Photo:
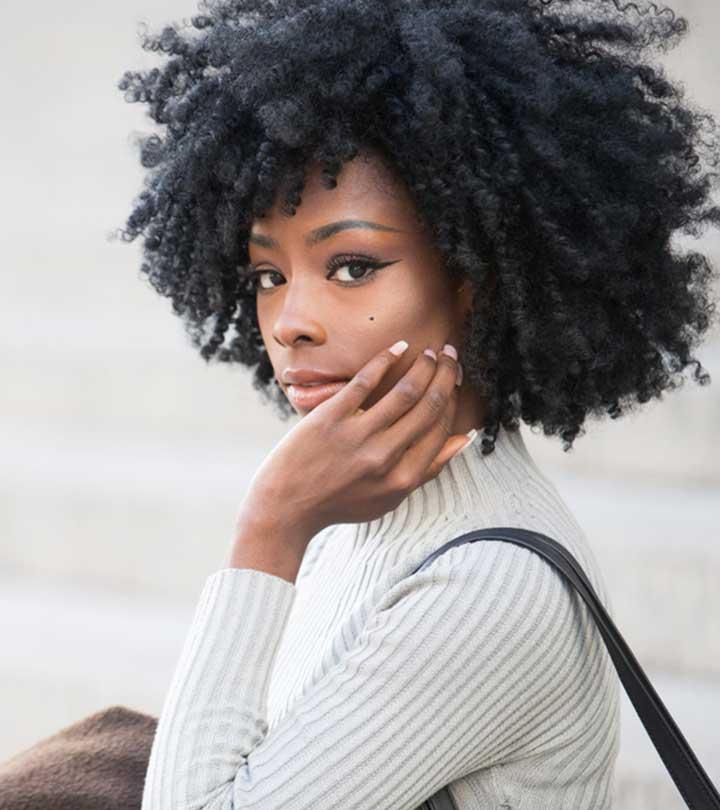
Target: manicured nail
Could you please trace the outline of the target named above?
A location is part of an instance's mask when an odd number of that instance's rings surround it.
[[[443,347],[442,352],[450,356],[457,361],[458,355],[456,349],[450,344],[445,344]]]
[[[400,340],[391,346],[389,349],[390,352],[397,356],[401,355],[408,347],[408,342],[404,340]]]
[[[437,360],[437,356],[435,352],[430,348],[426,348],[423,353],[429,356],[434,360]]]
[[[462,384],[463,378],[463,371],[462,364],[458,363],[457,375],[456,386],[460,386]]]
[[[468,441],[451,457],[454,457],[458,455],[473,443],[477,436],[479,432],[475,429],[473,429],[466,434],[469,438]]]

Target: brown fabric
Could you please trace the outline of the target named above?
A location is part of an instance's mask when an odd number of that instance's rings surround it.
[[[144,781],[158,719],[121,706],[112,706],[89,716],[44,739],[0,764],[0,810],[140,810]]]

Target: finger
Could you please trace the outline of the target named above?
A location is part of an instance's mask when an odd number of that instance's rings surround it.
[[[422,476],[418,486],[421,486],[436,477],[449,460],[458,454],[473,442],[477,436],[477,432],[472,437],[467,434],[456,434],[450,437],[432,462]]]
[[[372,357],[348,382],[341,390],[318,406],[315,410],[323,409],[322,413],[330,418],[340,419],[345,416],[356,414],[362,404],[378,386],[386,373],[398,360],[408,347],[408,342],[401,340]]]
[[[384,431],[417,404],[435,375],[437,370],[435,353],[431,350],[426,349],[415,357],[411,366],[386,394],[368,410],[362,421],[362,426],[368,436]]]
[[[452,434],[452,430],[458,403],[458,388],[454,387],[444,412],[431,427],[408,445],[402,439],[397,448],[397,461],[393,472],[402,481],[415,481],[422,478],[434,460],[444,461],[467,440],[466,434]],[[384,441],[388,441],[387,437],[383,437]]]
[[[457,360],[447,343],[437,358],[435,375],[414,407],[390,426],[382,435],[382,440],[392,447],[405,448],[417,442],[439,422],[444,431],[443,442],[450,433],[454,414],[453,406],[451,401],[455,396],[459,376]],[[429,440],[430,445],[439,441],[436,433],[434,438]],[[435,448],[436,453],[442,443],[441,441]]]

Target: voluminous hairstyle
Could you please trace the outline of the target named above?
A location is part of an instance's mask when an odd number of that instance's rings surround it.
[[[454,276],[472,279],[474,299],[461,358],[467,378],[488,398],[482,452],[492,452],[499,426],[542,425],[545,435],[559,435],[568,451],[588,415],[619,414],[682,384],[681,370],[693,363],[699,384],[711,378],[690,352],[710,326],[716,307],[709,295],[715,270],[705,255],[670,244],[675,231],[698,236],[706,225],[720,225],[720,209],[710,201],[719,157],[714,118],[685,100],[682,85],[672,83],[647,55],[673,47],[687,31],[687,21],[668,8],[594,0],[201,0],[197,16],[140,36],[144,50],[158,52],[163,66],[125,73],[118,83],[128,102],[142,102],[159,129],[138,138],[145,183],[120,234],[126,242],[143,235],[142,272],[182,318],[192,342],[204,358],[254,367],[253,384],[284,418],[294,413],[276,379],[258,327],[254,289],[247,277],[249,229],[283,190],[282,210],[290,216],[300,203],[308,162],[322,163],[324,185],[331,189],[343,164],[367,147],[380,151],[408,186],[423,221]]]

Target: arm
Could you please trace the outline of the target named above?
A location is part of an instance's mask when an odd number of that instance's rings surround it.
[[[318,675],[279,723],[268,729],[266,699],[275,654],[294,601],[296,587],[286,579],[253,569],[222,569],[208,577],[167,696],[154,739],[141,810],[229,810],[242,807],[281,810],[412,810],[443,786],[469,772],[501,761],[531,742],[536,753],[545,733],[554,741],[557,699],[569,699],[568,651],[562,622],[572,620],[569,601],[557,616],[559,600],[568,598],[556,574],[529,550],[499,542],[461,546],[447,552],[428,569],[400,581],[380,599],[343,658]]]
[[[314,535],[313,531],[300,528],[296,522],[288,525],[272,524],[266,520],[254,523],[247,518],[243,518],[239,523],[227,567],[241,569],[248,568],[274,575],[294,584],[308,544]]]

